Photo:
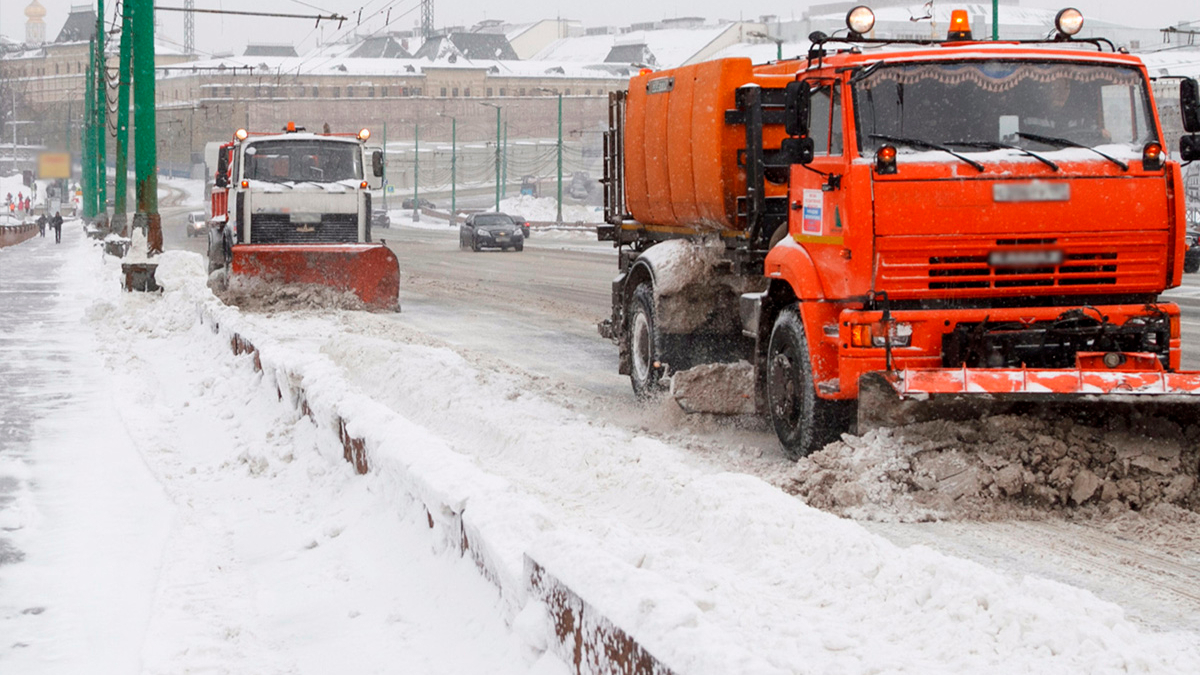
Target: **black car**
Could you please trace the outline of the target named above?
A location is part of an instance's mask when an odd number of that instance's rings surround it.
[[[1200,271],[1200,223],[1189,223],[1185,235],[1188,248],[1186,249],[1183,270],[1186,273],[1195,273]]]
[[[511,217],[516,225],[520,227],[525,238],[529,238],[530,234],[530,227],[528,221],[524,217],[517,215],[512,215]]]
[[[417,199],[421,209],[432,209],[436,208],[435,203],[423,198]],[[413,198],[407,198],[403,200],[401,207],[404,209],[414,209],[414,202]]]
[[[373,228],[390,228],[390,216],[388,211],[384,209],[373,209],[371,223]]]
[[[507,250],[511,248],[516,251],[523,251],[524,235],[521,229],[510,216],[500,213],[477,213],[470,216],[460,226],[460,249],[469,248],[474,251],[479,251],[486,247]]]

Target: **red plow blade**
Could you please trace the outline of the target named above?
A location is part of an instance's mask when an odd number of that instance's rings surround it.
[[[895,426],[937,419],[957,420],[978,418],[995,414],[1028,413],[1068,416],[1095,423],[1111,415],[1165,415],[1169,420],[1193,416],[1200,401],[1200,372],[1171,372],[1155,369],[1103,370],[1090,367],[1073,369],[981,369],[963,368],[941,369],[909,369],[868,374],[860,380],[857,426],[858,434],[879,426]]]
[[[1123,370],[1058,369],[960,369],[901,370],[888,380],[902,398],[932,395],[988,395],[1028,400],[1043,398],[1086,396],[1174,396],[1187,397],[1200,395],[1200,372],[1179,372]]]
[[[386,246],[379,244],[273,245],[234,245],[231,268],[232,274],[259,278],[265,281],[280,283],[318,284],[338,290],[354,293],[371,309],[390,310],[398,309],[399,269],[397,258]]]

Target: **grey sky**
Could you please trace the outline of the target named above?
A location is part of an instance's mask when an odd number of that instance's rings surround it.
[[[560,16],[581,21],[586,26],[619,25],[678,16],[703,16],[709,18],[753,18],[763,14],[799,17],[807,3],[776,0],[742,0],[735,11],[727,0],[667,0],[659,3],[640,0],[555,0],[551,2],[530,2],[526,0],[443,0],[434,3],[436,25],[471,25],[482,19],[500,19],[516,23]],[[197,48],[204,53],[231,51],[239,53],[247,42],[298,43],[306,50],[323,34],[327,40],[341,34],[333,24],[315,30],[312,21],[291,19],[254,19],[197,15]],[[307,14],[317,11],[304,4],[355,17],[364,6],[362,32],[371,32],[382,28],[386,12],[372,16],[378,8],[391,6],[392,26],[397,29],[411,28],[419,19],[419,0],[195,0],[196,7],[298,13]],[[1200,20],[1200,4],[1195,0],[1149,0],[1138,4],[1134,13],[1128,0],[1076,0],[1073,4],[1090,17],[1142,27],[1161,27],[1183,21]],[[0,0],[0,33],[17,40],[24,40],[26,0]],[[86,4],[86,0],[40,0],[47,10],[47,37],[55,37],[72,5]],[[182,14],[171,12],[159,13],[160,35],[169,41],[182,43]],[[1053,0],[1022,0],[1021,5],[1051,8],[1066,6]],[[183,6],[183,0],[156,0],[156,5]],[[111,15],[119,0],[106,0],[106,12]],[[922,4],[921,0],[913,0],[914,7]]]

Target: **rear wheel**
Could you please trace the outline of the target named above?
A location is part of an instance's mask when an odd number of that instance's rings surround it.
[[[817,396],[804,330],[796,307],[789,307],[781,312],[775,322],[769,341],[766,366],[766,382],[768,411],[771,421],[779,439],[789,457],[798,458],[819,450],[848,430],[853,408],[853,402],[824,400]]]
[[[659,343],[655,318],[653,289],[649,282],[643,282],[637,286],[630,298],[627,310],[631,365],[630,374],[632,387],[637,397],[645,399],[662,390],[663,385],[661,381],[663,370],[660,364]]]
[[[1200,255],[1188,256],[1185,255],[1185,259],[1183,268],[1183,272],[1191,274],[1200,271]]]

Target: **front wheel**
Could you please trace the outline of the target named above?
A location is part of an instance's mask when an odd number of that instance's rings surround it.
[[[1185,256],[1183,271],[1190,274],[1200,271],[1200,255],[1194,256]]]
[[[519,243],[514,246],[514,251],[519,252],[523,251],[523,243]]]
[[[775,321],[769,341],[766,366],[766,389],[769,416],[779,439],[789,457],[795,459],[819,450],[848,430],[854,408],[852,402],[821,399],[817,394],[804,329],[796,307],[783,309]]]
[[[474,252],[480,252],[482,249],[480,242],[477,237],[473,238],[471,247]]]
[[[631,363],[630,374],[632,387],[637,398],[646,399],[663,389],[662,377],[663,371],[660,361],[660,343],[656,327],[653,289],[650,283],[644,282],[637,286],[630,298],[627,309],[629,342]]]

